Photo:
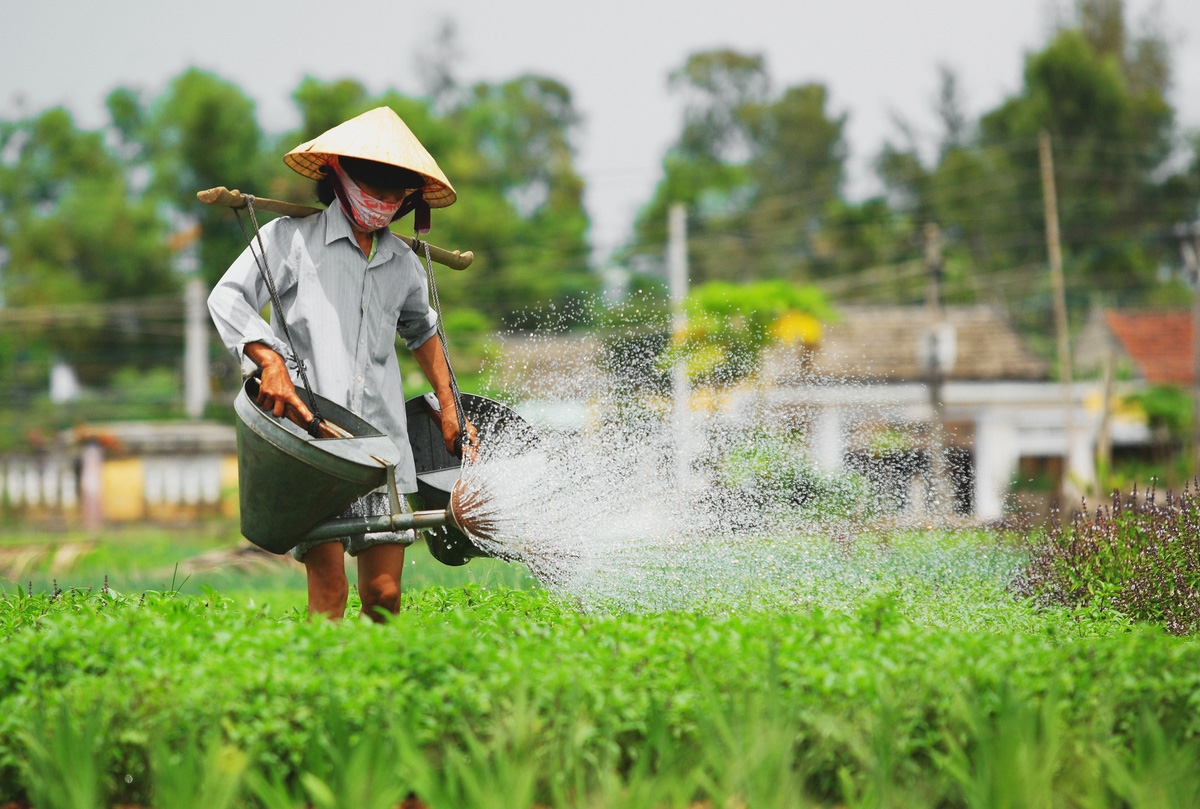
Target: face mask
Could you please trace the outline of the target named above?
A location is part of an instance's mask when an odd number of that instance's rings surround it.
[[[382,201],[364,192],[343,170],[335,157],[330,162],[343,192],[339,197],[356,223],[365,230],[372,231],[387,227],[402,204],[402,200],[393,204]]]

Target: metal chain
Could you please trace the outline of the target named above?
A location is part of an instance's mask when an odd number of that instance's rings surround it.
[[[315,437],[322,421],[313,390],[308,379],[304,360],[297,354],[289,328],[283,313],[281,301],[268,264],[260,230],[253,205],[255,197],[249,194],[244,194],[246,207],[250,217],[254,236],[253,241],[247,232],[239,209],[233,208],[240,229],[255,260],[260,276],[266,285],[290,350],[292,363],[297,367],[314,418],[307,428],[308,432]],[[259,251],[255,253],[253,242],[257,240]]]
[[[428,282],[430,301],[437,315],[437,330],[450,379],[450,385],[456,411],[459,434],[457,445],[458,453],[461,455],[464,442],[466,438],[466,419],[461,400],[461,395],[451,362],[444,328],[441,308],[432,266],[429,242],[415,239],[423,251]],[[419,246],[415,243],[414,248]]]

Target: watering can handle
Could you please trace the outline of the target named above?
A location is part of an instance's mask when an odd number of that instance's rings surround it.
[[[320,417],[315,417],[311,420],[306,420],[295,407],[285,403],[284,416],[303,429],[314,438],[325,439],[336,439],[353,438],[352,434],[334,423]],[[252,377],[254,384],[254,391],[249,391],[257,396],[257,388],[261,378],[257,376]]]

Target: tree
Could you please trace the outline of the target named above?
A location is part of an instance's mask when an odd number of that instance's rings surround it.
[[[116,299],[127,300],[174,293],[178,286],[163,237],[164,229],[152,200],[131,194],[119,161],[107,150],[103,133],[79,130],[66,110],[54,108],[22,121],[0,123],[0,220],[0,241],[9,256],[3,277],[5,303],[11,306],[80,305]],[[109,369],[104,357],[129,355],[141,342],[134,307],[118,329],[102,307],[82,307],[69,322],[49,317],[36,326],[25,325],[21,334],[5,333],[6,354],[19,343],[26,357],[24,371],[5,363],[0,364],[0,377],[5,385],[24,387],[35,379],[43,380],[55,355],[73,363],[85,383],[103,383]]]
[[[762,57],[723,50],[693,54],[671,78],[671,87],[686,98],[681,137],[664,158],[664,178],[638,217],[634,242],[624,254],[632,264],[661,253],[665,239],[666,210],[672,202],[689,205],[690,267],[695,280],[749,278],[803,278],[820,268],[820,231],[827,206],[840,196],[846,151],[843,131],[847,116],[832,116],[828,109],[828,90],[820,83],[791,86],[774,98],[770,91],[771,82]]]
[[[443,275],[447,303],[477,307],[491,318],[516,326],[530,326],[531,307],[575,297],[595,285],[588,268],[587,217],[582,205],[583,183],[574,166],[573,132],[579,121],[569,89],[548,77],[529,75],[498,84],[477,83],[459,106],[442,118],[429,121],[432,140],[422,137],[459,191],[458,203],[434,215],[438,241],[476,251],[476,264],[463,276]]]
[[[220,185],[249,191],[264,187],[271,172],[262,134],[256,120],[254,103],[238,86],[211,73],[192,67],[173,79],[160,97],[144,112],[129,117],[146,121],[132,136],[140,147],[138,162],[151,172],[150,192],[179,213],[199,219],[201,235],[198,248],[200,272],[210,287],[218,280],[245,242],[227,210],[197,205],[195,194],[200,190]]]
[[[694,54],[668,78],[671,90],[683,96],[685,103],[682,132],[677,142],[663,158],[664,177],[651,200],[638,215],[633,244],[625,251],[624,259],[637,265],[660,255],[666,242],[667,209],[676,201],[688,205],[693,215],[689,227],[694,242],[706,239],[709,247],[717,247],[722,237],[709,234],[709,223],[726,225],[728,230],[737,230],[755,192],[748,166],[758,146],[755,128],[761,117],[757,110],[767,96],[770,84],[764,60],[760,55],[746,55],[728,49]],[[693,277],[699,279],[732,277],[742,270],[740,262],[734,265],[706,250],[692,250],[689,256]]]
[[[65,303],[135,297],[172,291],[175,286],[153,206],[130,195],[119,163],[106,151],[102,133],[79,131],[68,112],[57,107],[25,121],[0,124],[0,150],[13,158],[0,165],[0,236],[10,255],[5,274],[5,297],[10,305]]]
[[[1080,0],[1072,23],[1056,32],[1044,48],[1027,56],[1022,89],[982,116],[977,127],[964,127],[956,80],[943,70],[939,110],[946,130],[935,163],[925,166],[917,142],[886,146],[877,164],[894,204],[911,219],[914,237],[925,221],[936,221],[958,237],[948,250],[948,260],[967,260],[977,273],[1004,272],[1021,267],[1034,267],[1044,261],[1044,220],[1036,141],[1039,130],[1046,129],[1053,137],[1062,235],[1070,284],[1093,300],[1102,290],[1124,302],[1153,297],[1159,265],[1174,262],[1174,246],[1162,237],[1169,224],[1194,215],[1198,191],[1190,173],[1170,170],[1180,143],[1166,92],[1170,83],[1169,55],[1165,40],[1152,33],[1137,39],[1129,34],[1121,0]]]

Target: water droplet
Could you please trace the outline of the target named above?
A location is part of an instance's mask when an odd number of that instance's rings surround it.
[[[943,582],[1004,582],[1019,561],[1014,553],[943,541],[949,527],[936,513],[939,505],[924,456],[924,426],[906,421],[877,396],[855,396],[855,383],[816,377],[802,357],[772,359],[777,384],[740,383],[694,392],[681,408],[659,384],[658,350],[641,346],[611,361],[583,362],[584,345],[549,347],[536,363],[515,347],[506,366],[492,368],[492,385],[543,432],[543,441],[532,451],[521,438],[488,440],[481,449],[481,461],[464,469],[464,483],[485,493],[492,536],[475,540],[493,556],[525,563],[542,583],[588,608],[655,610],[743,604],[851,608],[885,591],[911,591],[911,611],[937,613]],[[641,339],[651,326],[630,323],[625,337]],[[557,336],[544,331],[520,340],[547,343]],[[824,422],[827,401],[839,402],[836,419]],[[1004,598],[1002,585],[980,590]],[[830,460],[828,445],[842,448]]]

